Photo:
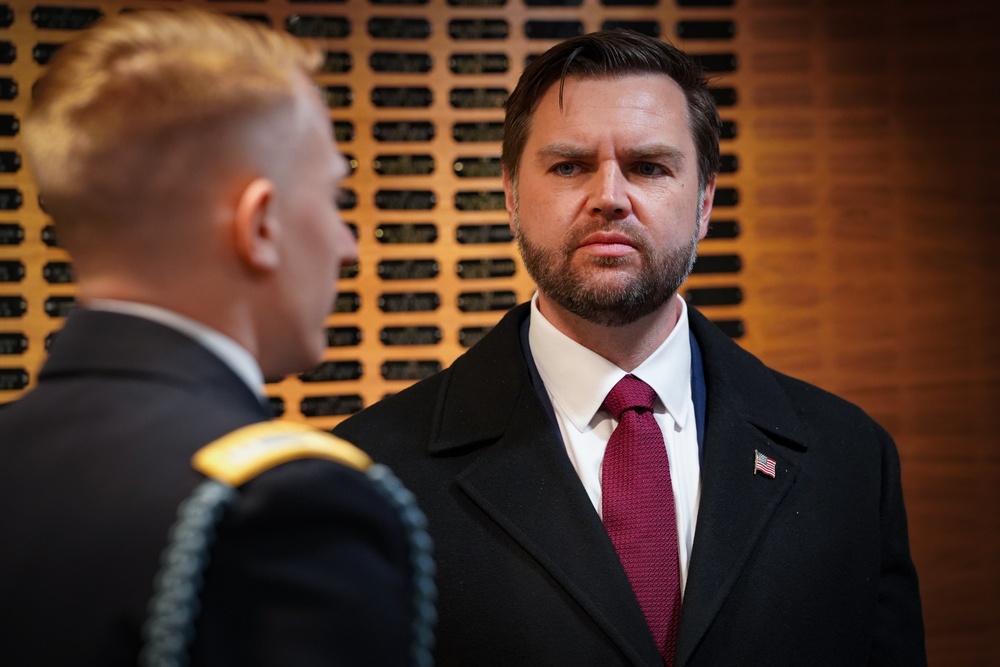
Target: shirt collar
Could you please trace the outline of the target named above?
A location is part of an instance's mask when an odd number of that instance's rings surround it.
[[[627,373],[611,362],[569,338],[548,321],[537,307],[537,291],[531,301],[529,345],[540,376],[550,397],[581,433],[589,428],[604,399],[614,386]],[[662,405],[657,405],[656,410],[668,412],[679,427],[683,428],[691,413],[687,408],[691,401],[691,357],[688,316],[685,302],[675,295],[680,304],[680,316],[675,326],[664,342],[631,373],[652,387]]]
[[[86,302],[85,306],[91,310],[115,312],[142,318],[156,322],[188,336],[216,355],[242,379],[255,395],[263,396],[264,378],[259,365],[251,353],[234,340],[216,330],[173,311],[149,304],[111,299],[95,299]]]

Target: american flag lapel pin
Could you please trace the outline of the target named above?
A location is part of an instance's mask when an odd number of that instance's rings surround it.
[[[776,473],[775,468],[776,464],[775,460],[768,457],[756,450],[755,451],[755,455],[754,474],[756,475],[758,471],[774,479]]]

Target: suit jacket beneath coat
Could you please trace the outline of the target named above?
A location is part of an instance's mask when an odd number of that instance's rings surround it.
[[[190,458],[200,447],[237,428],[270,418],[255,394],[217,357],[186,336],[159,324],[122,314],[76,310],[59,333],[35,389],[0,412],[0,665],[18,665],[135,665],[156,570],[179,504],[205,478],[191,468]],[[327,460],[300,460],[274,467],[240,488],[240,498],[220,523],[203,592],[192,665],[405,665],[411,602],[407,544],[398,514],[362,473]]]
[[[916,575],[909,553],[898,456],[891,438],[858,408],[819,389],[769,370],[691,307],[689,324],[702,352],[707,392],[700,507],[678,635],[675,664],[693,667],[893,665],[915,667],[925,664],[922,621]],[[447,369],[353,416],[334,430],[391,466],[416,495],[427,516],[438,562],[439,612],[437,664],[441,667],[663,665],[614,548],[566,453],[543,387],[532,386],[533,364],[519,333],[530,307],[516,307],[485,337]],[[755,449],[776,460],[776,478],[753,473]]]

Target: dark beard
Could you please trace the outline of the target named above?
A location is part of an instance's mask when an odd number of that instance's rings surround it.
[[[607,223],[601,223],[597,229],[611,229],[629,235],[641,257],[642,267],[638,274],[613,285],[589,282],[587,273],[630,264],[635,258],[623,257],[604,257],[592,259],[590,267],[581,270],[573,265],[572,258],[578,247],[578,240],[594,231],[593,225],[578,232],[558,251],[547,251],[533,244],[525,238],[516,223],[516,238],[521,255],[527,270],[536,283],[540,291],[562,308],[595,325],[616,327],[630,324],[656,311],[674,295],[690,273],[696,259],[699,237],[697,225],[693,237],[686,245],[657,252],[644,239]]]

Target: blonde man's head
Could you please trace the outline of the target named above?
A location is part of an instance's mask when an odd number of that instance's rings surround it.
[[[104,21],[62,49],[35,88],[31,112],[25,122],[24,141],[44,203],[59,225],[59,234],[69,249],[86,244],[94,226],[113,234],[154,213],[160,223],[188,207],[198,207],[205,188],[218,186],[222,174],[268,153],[250,127],[274,110],[291,103],[300,92],[303,78],[315,72],[322,58],[317,46],[254,23],[191,9],[174,11],[148,11],[123,14]]]

